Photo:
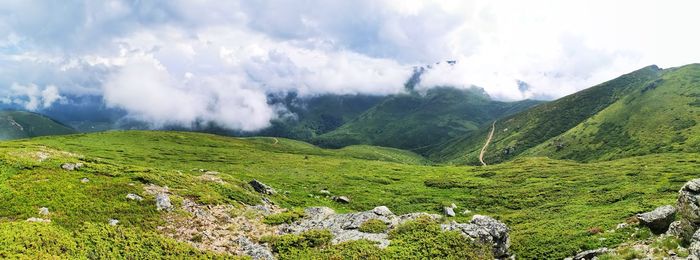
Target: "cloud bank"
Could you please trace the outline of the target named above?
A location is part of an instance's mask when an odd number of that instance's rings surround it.
[[[149,122],[155,127],[170,125],[190,126],[196,123],[214,123],[228,128],[249,131],[264,128],[286,109],[268,104],[267,94],[296,92],[301,96],[354,93],[384,95],[402,92],[404,82],[410,77],[413,67],[448,60],[458,61],[455,65],[437,64],[425,73],[418,88],[448,85],[459,87],[482,86],[492,97],[503,100],[560,97],[647,65],[674,66],[700,61],[700,35],[692,33],[700,20],[693,12],[700,9],[700,2],[690,0],[664,4],[657,1],[493,1],[378,1],[374,0],[340,1],[305,0],[215,1],[211,0],[133,1],[119,0],[73,1],[5,0],[0,8],[0,102],[17,105],[29,110],[40,110],[58,103],[72,102],[69,97],[98,96],[107,107],[124,110],[130,118]]]

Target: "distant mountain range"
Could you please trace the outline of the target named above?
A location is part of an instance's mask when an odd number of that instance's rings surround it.
[[[488,163],[504,162],[524,155],[588,161],[603,160],[655,153],[700,151],[700,127],[696,124],[700,119],[700,65],[692,64],[681,67],[666,69],[650,66],[551,102],[528,100],[513,102],[493,101],[480,87],[461,89],[449,87],[436,87],[420,93],[414,89],[422,74],[428,67],[415,68],[414,76],[407,80],[405,93],[386,96],[356,95],[324,95],[312,97],[299,97],[293,93],[268,96],[269,103],[284,105],[289,113],[273,121],[271,127],[252,133],[235,132],[209,124],[194,127],[196,131],[238,136],[262,136],[283,137],[305,141],[324,147],[337,148],[358,144],[366,144],[410,150],[439,163],[478,164],[478,156],[491,129],[491,123],[496,121],[493,140],[486,149],[484,159]],[[123,112],[101,106],[99,100],[86,100],[79,104],[61,105],[43,112],[84,132],[121,128],[132,129],[145,128],[145,124],[121,120]],[[73,133],[72,128],[35,114],[23,114],[38,119],[21,121],[31,130],[12,132],[17,129],[8,119],[0,127],[7,138],[20,138],[48,134]],[[169,127],[170,130],[188,130],[180,127]],[[527,83],[521,82],[522,88],[528,88]],[[18,122],[25,119],[12,119]]]

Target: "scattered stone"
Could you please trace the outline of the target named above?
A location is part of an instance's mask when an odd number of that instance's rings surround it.
[[[451,207],[444,207],[444,211],[443,209],[445,215],[451,217],[457,216],[456,215],[453,208]]]
[[[667,205],[656,208],[653,211],[635,215],[640,220],[640,224],[646,226],[650,228],[653,233],[660,234],[666,232],[673,221],[675,217],[676,210],[673,206]]]
[[[686,219],[692,223],[696,224],[700,224],[700,179],[695,179],[688,182],[683,186],[679,192],[679,196],[677,202],[677,209],[680,216],[684,219]]]
[[[325,189],[324,189],[319,192],[319,193],[327,196],[331,195],[331,192]]]
[[[173,207],[170,201],[168,194],[164,193],[160,193],[156,195],[156,204],[157,210],[162,211],[160,210],[171,211]]]
[[[617,229],[621,229],[626,227],[630,224],[625,223],[621,223],[617,225],[616,228]]]
[[[65,170],[70,171],[78,170],[84,166],[83,163],[65,163],[61,165],[61,168]]]
[[[39,213],[40,215],[44,215],[45,216],[50,214],[48,213],[50,213],[48,208],[46,207],[42,207],[40,208],[39,209]]]
[[[270,249],[262,245],[253,242],[245,236],[241,236],[237,241],[240,247],[242,252],[246,255],[250,256],[253,260],[271,260],[275,259]]]
[[[348,197],[344,196],[334,196],[332,199],[337,202],[341,203],[345,203],[346,204],[351,202],[351,201]]]
[[[130,200],[143,201],[143,198],[141,196],[131,193],[130,193],[126,195],[126,198]]]
[[[480,241],[480,242],[492,245],[492,251],[495,258],[503,258],[508,257],[510,253],[509,251],[510,241],[508,232],[510,231],[505,224],[488,216],[474,215],[470,223],[465,224],[453,222],[449,224],[445,224],[441,225],[442,229],[446,231],[458,231],[467,237]]]
[[[91,181],[87,178],[83,178],[79,181],[82,183],[87,183]]]
[[[108,219],[110,220],[108,222],[110,226],[116,226],[119,222],[119,220],[115,219]]]
[[[598,248],[600,249],[596,249],[584,251],[579,253],[575,256],[574,255],[573,260],[586,260],[597,259],[597,255],[598,256],[611,252],[612,251],[607,248]]]
[[[52,221],[49,219],[45,219],[32,217],[30,218],[29,218],[25,221],[30,222],[46,223],[50,223]]]
[[[276,191],[274,189],[267,185],[254,179],[248,183],[253,187],[253,189],[256,191],[262,194],[268,195],[272,195],[276,194]]]

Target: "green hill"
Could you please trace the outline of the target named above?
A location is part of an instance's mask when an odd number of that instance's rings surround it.
[[[77,132],[69,127],[47,117],[35,113],[19,111],[0,111],[0,140],[17,139],[41,136],[73,134]]]
[[[456,137],[469,135],[478,130],[480,126],[491,120],[523,110],[541,102],[529,100],[517,102],[505,102],[493,101],[479,88],[475,88],[464,90],[446,87],[430,89],[424,94],[413,92],[389,97],[351,121],[330,132],[313,139],[313,142],[324,147],[342,147],[355,144],[368,144],[412,150],[421,153],[434,146]]]
[[[664,72],[656,66],[649,66],[612,80],[551,102],[545,103],[519,113],[504,118],[498,119],[494,136],[485,156],[485,162],[496,163],[512,159],[526,151],[564,133],[580,124],[619,101],[637,93],[657,80]],[[459,137],[429,151],[431,159],[439,161],[448,161],[454,163],[478,164],[478,155],[490,130],[490,124],[481,128],[478,134]]]
[[[636,213],[675,201],[678,189],[688,180],[700,175],[699,154],[664,154],[587,164],[541,158],[525,158],[497,165],[482,167],[427,166],[413,160],[419,158],[396,150],[362,146],[337,150],[321,149],[302,142],[270,138],[232,138],[204,134],[177,132],[121,131],[67,136],[55,136],[5,142],[0,145],[0,216],[0,257],[61,258],[231,258],[192,247],[201,237],[186,241],[170,238],[168,229],[156,228],[173,222],[170,218],[183,217],[186,224],[189,213],[177,210],[170,213],[155,210],[156,197],[143,191],[148,187],[169,187],[173,205],[180,207],[186,198],[215,209],[222,204],[233,204],[228,212],[238,218],[256,221],[243,205],[261,204],[260,197],[247,182],[255,178],[275,188],[279,192],[269,197],[275,204],[285,208],[328,206],[342,212],[367,210],[383,204],[398,214],[423,211],[439,213],[444,205],[457,204],[460,214],[444,221],[466,222],[474,214],[486,214],[505,222],[511,229],[512,249],[519,259],[561,259],[582,250],[605,246],[612,247],[643,234],[645,229],[632,226],[612,232],[590,233],[592,229],[610,230]],[[446,257],[471,248],[454,248],[414,226],[406,239],[381,251],[361,241],[333,246],[317,246],[287,240],[289,248],[296,248],[297,258],[391,258],[401,253],[410,254],[444,253]],[[323,188],[352,199],[347,205],[321,195]],[[75,171],[63,171],[59,166],[64,162],[84,163],[83,167]],[[24,220],[34,217],[51,218],[51,223],[32,223]],[[143,201],[128,200],[124,197],[129,193],[142,195]],[[47,207],[51,212],[46,216],[37,214],[39,207]],[[107,225],[109,219],[120,220],[116,226]],[[214,177],[198,169],[218,172]],[[465,208],[473,212],[466,215],[461,213]],[[372,157],[378,153],[386,156]]]

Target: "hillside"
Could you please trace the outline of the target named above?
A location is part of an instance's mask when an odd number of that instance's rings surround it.
[[[536,101],[528,100],[517,102],[504,102],[494,101],[479,88],[475,88],[463,90],[449,87],[433,88],[422,94],[413,92],[388,97],[380,103],[337,129],[313,139],[314,143],[326,147],[342,147],[355,144],[368,144],[412,150],[421,153],[434,146],[456,137],[468,136],[478,130],[480,126],[489,121],[500,117],[518,112],[540,103]]]
[[[73,134],[77,132],[69,127],[47,117],[35,113],[19,111],[0,111],[0,140],[17,139],[41,136]]]
[[[495,133],[484,160],[489,163],[497,163],[512,159],[531,148],[544,143],[549,140],[564,133],[580,124],[619,101],[625,99],[631,94],[639,92],[662,75],[663,71],[655,66],[649,66],[601,84],[548,103],[542,104],[527,110],[498,120]],[[490,125],[482,127],[477,134],[459,137],[429,151],[431,159],[438,161],[446,161],[456,163],[478,164],[478,155],[490,130]]]
[[[259,237],[273,227],[258,223],[259,218],[244,205],[259,205],[261,196],[246,183],[255,178],[277,190],[277,194],[266,196],[276,205],[286,208],[328,206],[340,212],[368,210],[384,205],[397,214],[425,211],[438,214],[446,204],[456,203],[459,215],[443,220],[465,222],[474,214],[484,214],[505,222],[511,229],[511,250],[521,259],[543,259],[562,258],[586,249],[617,245],[636,236],[635,226],[614,232],[590,233],[591,228],[611,229],[632,215],[674,201],[680,186],[700,173],[699,154],[665,154],[586,164],[540,158],[527,158],[493,166],[479,167],[425,166],[416,156],[396,150],[363,146],[338,150],[325,150],[297,141],[268,138],[232,138],[203,134],[176,132],[125,131],[38,138],[0,143],[0,214],[0,256],[60,256],[68,258],[105,257],[207,258],[232,256],[199,250],[207,237],[176,225],[188,225],[194,215],[179,209],[171,212],[155,210],[159,200],[152,192],[167,186],[173,206],[177,208],[195,203],[208,210],[226,208],[235,220],[225,229],[236,231],[244,225],[260,232],[254,235],[278,246],[285,241],[290,248],[298,247],[293,258],[284,251],[277,256],[283,259],[319,257],[395,257],[400,254],[446,253],[442,257],[478,253],[478,247],[453,246],[458,243],[431,231],[428,224],[406,227],[391,234],[399,241],[382,251],[361,241],[331,246],[301,243],[303,238],[286,236],[275,240]],[[346,205],[324,196],[323,190],[351,198]],[[72,172],[58,167],[64,162],[83,163],[83,167]],[[31,217],[50,218],[51,223],[34,223],[24,221]],[[129,193],[142,197],[143,201],[124,198]],[[44,216],[36,213],[44,206],[50,212]],[[118,219],[114,227],[107,223]]]

